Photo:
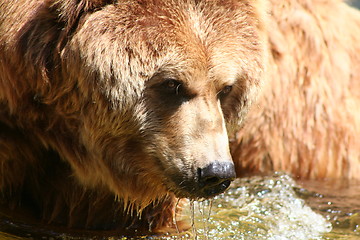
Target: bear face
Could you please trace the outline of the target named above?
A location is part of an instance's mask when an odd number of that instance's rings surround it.
[[[232,122],[239,123],[251,102],[260,83],[264,66],[263,60],[264,50],[256,20],[245,14],[246,11],[255,11],[254,7],[245,1],[240,3],[227,2],[232,8],[220,7],[215,3],[202,3],[196,4],[191,1],[166,1],[159,4],[149,1],[109,5],[98,11],[85,17],[71,40],[65,47],[62,58],[66,60],[63,68],[67,70],[64,77],[78,82],[80,92],[92,102],[82,114],[82,141],[96,163],[91,171],[97,171],[99,175],[97,180],[106,184],[120,196],[129,195],[130,199],[140,199],[144,203],[144,196],[149,195],[147,189],[157,189],[156,194],[163,194],[170,190],[179,196],[192,198],[209,197],[225,190],[234,175],[229,150],[226,126]],[[199,177],[201,170],[212,164],[218,164],[215,168],[224,173],[225,182],[213,179],[219,185],[210,189],[201,189]],[[82,181],[96,184],[93,175],[81,170],[77,171]],[[251,22],[256,26],[244,25],[244,21]],[[74,72],[73,65],[79,66]],[[99,171],[99,163],[104,172]],[[152,195],[149,199],[159,198]],[[229,17],[221,19],[224,14]],[[140,191],[142,184],[145,189]],[[130,186],[127,190],[124,184]]]
[[[76,179],[87,189],[108,189],[125,204],[129,203],[141,209],[174,193],[179,198],[185,197],[194,199],[211,197],[224,191],[235,176],[234,168],[229,151],[228,139],[233,125],[237,126],[241,123],[263,80],[266,62],[265,29],[261,1],[211,1],[155,0],[110,2],[106,1],[60,1],[40,3],[34,2],[9,7],[3,6],[1,10],[8,14],[10,19],[20,19],[4,31],[0,40],[7,43],[0,50],[4,58],[1,68],[4,72],[0,88],[1,105],[5,106],[1,113],[1,120],[5,125],[27,130],[31,143],[54,151],[70,165]],[[25,9],[23,14],[13,9]]]

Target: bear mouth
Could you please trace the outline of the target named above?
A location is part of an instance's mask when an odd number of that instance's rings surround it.
[[[217,179],[210,179],[205,183],[201,181],[185,180],[179,180],[178,178],[172,180],[173,183],[168,187],[169,191],[173,192],[178,198],[187,198],[195,200],[212,198],[222,193],[228,189],[233,179],[228,179],[221,181]]]

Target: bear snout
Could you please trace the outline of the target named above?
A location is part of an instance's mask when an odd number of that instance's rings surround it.
[[[198,179],[199,189],[202,195],[206,197],[212,197],[221,193],[225,191],[229,186],[232,180],[234,180],[236,176],[234,165],[232,162],[215,162],[210,164],[203,168],[199,168],[197,173],[198,175]]]
[[[211,198],[217,195],[222,193],[230,186],[231,182],[235,179],[236,175],[235,169],[234,165],[232,161],[215,161],[210,163],[204,167],[197,168],[192,176],[186,179],[183,178],[184,176],[177,175],[177,177],[172,179],[174,184],[176,185],[171,188],[177,197],[181,198],[200,199],[204,199]]]

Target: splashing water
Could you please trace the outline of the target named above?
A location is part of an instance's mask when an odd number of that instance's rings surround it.
[[[204,210],[200,210],[195,216],[194,228],[193,231],[196,239],[281,239],[294,239],[298,240],[305,239],[320,239],[321,234],[331,231],[331,225],[325,218],[311,210],[302,199],[298,198],[294,190],[295,182],[287,175],[276,174],[275,176],[267,177],[253,177],[250,179],[242,179],[235,181],[231,188],[226,193],[216,197],[213,201],[214,206],[209,218],[205,217]],[[204,206],[211,206],[212,203],[206,202],[190,202],[190,211],[192,216],[194,209],[204,209]],[[206,222],[206,226],[200,228],[202,222]]]

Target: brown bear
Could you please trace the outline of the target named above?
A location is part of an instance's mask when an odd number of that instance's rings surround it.
[[[164,231],[174,228],[173,218],[178,198],[209,198],[224,191],[235,177],[235,170],[230,154],[228,138],[232,127],[240,125],[263,81],[266,67],[267,51],[266,29],[263,1],[243,0],[128,0],[124,1],[104,0],[26,0],[17,1],[3,0],[0,4],[0,175],[1,205],[13,212],[25,212],[34,219],[47,223],[80,229],[115,230],[127,235]]]
[[[340,0],[130,0],[123,1],[89,0],[68,0],[18,1],[2,0],[0,4],[0,181],[2,210],[22,212],[42,222],[76,228],[115,230],[127,235],[164,231],[174,229],[173,216],[176,211],[178,198],[208,198],[224,191],[235,176],[229,152],[228,135],[231,140],[232,154],[238,176],[248,173],[284,170],[305,178],[319,178],[332,177],[359,178],[360,162],[360,117],[359,113],[360,99],[360,13]],[[262,93],[258,103],[251,108],[243,128],[238,131],[234,140],[232,132],[239,127],[263,83]]]
[[[292,173],[295,177],[315,179],[333,178],[360,179],[360,43],[360,12],[350,7],[340,0],[331,0],[325,1],[315,0],[311,1],[303,0],[271,0],[271,18],[268,24],[269,32],[269,47],[271,52],[269,60],[268,77],[257,106],[252,108],[248,115],[243,129],[238,132],[237,138],[232,144],[232,152],[238,175],[280,170]]]

